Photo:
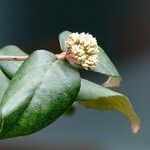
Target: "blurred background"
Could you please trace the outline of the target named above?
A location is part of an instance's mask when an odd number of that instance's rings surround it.
[[[87,1],[75,0],[77,1],[69,0],[0,0],[0,47],[1,47],[11,44],[15,44],[28,53],[38,49],[46,49],[56,53],[60,52],[58,37],[59,33],[65,30],[83,32],[88,32],[95,36],[100,44],[118,68],[124,79],[120,89],[114,89],[123,93],[129,97],[137,113],[140,117],[142,122],[142,128],[138,135],[133,135],[130,130],[130,125],[128,120],[118,112],[110,111],[99,112],[95,110],[87,109],[81,106],[77,106],[77,111],[74,116],[68,118],[64,116],[60,117],[58,120],[48,127],[39,132],[29,136],[0,141],[0,150],[55,150],[123,150],[149,150],[150,148],[150,96],[150,8],[150,0],[97,0]],[[82,72],[82,76],[91,80],[97,83],[100,83],[103,77],[99,74],[88,73]]]

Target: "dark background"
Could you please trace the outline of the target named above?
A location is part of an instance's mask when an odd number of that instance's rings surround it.
[[[108,112],[99,112],[94,110],[90,110],[80,106],[78,107],[77,112],[74,116],[70,118],[62,117],[45,129],[33,135],[9,140],[0,141],[0,150],[18,150],[40,149],[47,150],[51,149],[56,150],[61,150],[65,149],[78,150],[82,149],[89,150],[150,150],[150,118],[149,120],[150,112],[150,58],[150,0],[94,0],[90,1],[56,0],[0,0],[0,47],[10,44],[14,44],[20,47],[26,52],[30,53],[35,50],[40,49],[46,49],[55,52],[55,53],[60,51],[58,40],[59,33],[65,30],[84,32],[88,32],[95,36],[100,44],[110,57],[118,68],[123,77],[123,83],[119,91],[130,97],[136,111],[140,117],[142,122],[142,129],[138,135],[133,135],[130,131],[130,126],[128,120],[119,113],[110,111]],[[85,77],[99,83],[101,79],[101,75],[97,74],[89,74]]]

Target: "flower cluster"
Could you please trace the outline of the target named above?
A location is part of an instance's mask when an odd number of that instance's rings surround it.
[[[90,69],[96,66],[96,65],[98,61],[98,54],[99,52],[96,38],[94,38],[91,34],[82,32],[81,34],[80,34],[76,32],[77,33],[74,33],[70,34],[70,35],[67,41],[66,40],[66,44],[67,50],[70,50],[71,56],[77,60],[81,65],[82,66],[86,69]]]

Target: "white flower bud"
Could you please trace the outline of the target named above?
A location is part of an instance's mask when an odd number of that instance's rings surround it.
[[[73,57],[79,61],[81,65],[82,66],[86,69],[90,69],[94,67],[95,67],[98,62],[98,54],[99,52],[97,43],[96,38],[94,38],[91,34],[87,33],[87,34],[83,32],[80,34],[76,32],[71,34],[66,42],[67,49],[68,49],[72,52],[70,52],[72,56]]]

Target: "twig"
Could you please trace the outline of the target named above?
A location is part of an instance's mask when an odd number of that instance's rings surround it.
[[[4,55],[0,55],[0,61],[25,61],[23,60],[27,59],[28,56],[12,56]]]
[[[29,57],[27,56],[16,56],[4,55],[0,55],[0,61],[23,61],[27,59]],[[54,55],[58,58],[56,59],[65,59],[66,54],[67,53],[63,52],[59,54]]]

